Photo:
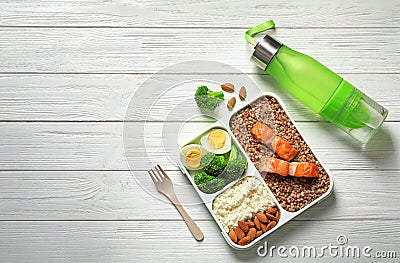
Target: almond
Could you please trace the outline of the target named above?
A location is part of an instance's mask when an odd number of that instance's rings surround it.
[[[239,221],[238,224],[239,228],[245,233],[247,233],[249,230],[249,228],[245,222],[241,221]]]
[[[247,96],[247,91],[245,86],[242,86],[239,92],[239,96],[240,100],[244,100]]]
[[[221,84],[221,89],[227,92],[233,92],[234,90],[234,85],[230,83],[225,83]]]
[[[238,241],[238,245],[239,245],[243,246],[248,244],[253,240],[249,240],[251,239],[247,236],[243,238]]]
[[[249,221],[244,223],[250,228],[254,228],[255,226],[255,224],[253,222]]]
[[[256,215],[260,222],[265,223],[269,222],[268,221],[266,215],[265,216],[262,212],[258,212]]]
[[[259,219],[256,217],[254,219],[254,223],[257,230],[261,230],[261,227]]]
[[[277,208],[275,207],[269,207],[266,212],[267,213],[274,215],[275,215],[276,211],[277,213]]]
[[[261,229],[263,233],[267,231],[267,225],[263,223],[260,222],[261,228]]]
[[[235,226],[234,231],[238,239],[241,239],[245,237],[245,233],[238,227],[236,227]]]
[[[235,243],[237,242],[237,237],[235,232],[233,229],[229,231],[229,236],[231,240]]]
[[[277,211],[275,216],[277,220],[278,222],[280,218],[280,213],[281,212]]]
[[[277,221],[276,217],[271,214],[267,213],[265,214],[266,218],[270,219],[272,221]]]
[[[262,233],[262,230],[260,230],[256,232],[256,238],[262,235],[263,231]]]
[[[232,110],[234,107],[236,103],[236,99],[237,98],[233,97],[232,98],[228,100],[227,104],[227,108],[230,110]]]
[[[250,228],[250,229],[247,235],[250,239],[252,241],[255,239],[256,235],[256,229],[254,228]]]
[[[271,221],[267,226],[267,231],[271,229],[276,226],[276,221]]]

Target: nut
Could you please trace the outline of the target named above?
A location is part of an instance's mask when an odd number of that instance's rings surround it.
[[[225,83],[221,84],[221,89],[227,92],[233,92],[234,90],[234,85],[230,83]]]
[[[263,223],[260,222],[261,228],[261,229],[263,233],[267,231],[267,225]]]
[[[276,207],[269,207],[266,212],[267,213],[274,215],[275,215],[277,211],[278,211]]]
[[[277,211],[275,216],[277,220],[275,221],[279,221],[280,217],[280,213],[281,212]]]
[[[228,100],[227,104],[227,108],[230,110],[232,110],[234,107],[236,103],[236,99],[237,98],[233,97],[232,98]]]
[[[235,226],[234,231],[238,239],[241,239],[245,237],[245,233],[238,227],[236,227]]]
[[[245,86],[242,86],[239,92],[239,96],[240,100],[244,100],[247,96],[247,91]]]
[[[267,217],[262,212],[258,212],[256,215],[260,222],[265,223],[269,222],[268,221]]]
[[[241,221],[239,221],[238,224],[239,228],[245,233],[247,233],[249,231],[249,227],[248,226],[245,222]]]
[[[244,223],[250,228],[254,228],[255,226],[254,222],[249,221]]]
[[[256,238],[262,235],[263,232],[260,230],[256,232]]]
[[[276,226],[276,221],[270,221],[272,222],[268,223],[267,227],[267,231],[271,229]]]
[[[276,217],[271,214],[266,213],[265,216],[272,221],[277,221]]]
[[[250,228],[250,229],[247,235],[250,239],[252,241],[255,239],[256,235],[256,229],[254,228]]]
[[[256,217],[254,219],[254,223],[257,230],[261,230],[261,227],[259,219]]]
[[[248,244],[253,240],[249,240],[251,239],[247,236],[243,238],[238,241],[238,245],[239,245],[243,246]]]
[[[237,242],[237,237],[235,232],[233,229],[229,231],[229,236],[231,240],[235,243]]]

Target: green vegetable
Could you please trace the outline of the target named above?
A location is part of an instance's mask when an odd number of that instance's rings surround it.
[[[200,165],[203,167],[207,166],[214,158],[215,156],[215,154],[211,152],[209,152],[203,156],[200,161]]]
[[[232,145],[232,147],[227,165],[223,173],[223,178],[225,178],[228,183],[237,180],[244,173],[247,168],[247,160],[244,158],[239,158],[238,150],[237,150],[236,146]]]
[[[194,181],[196,185],[200,185],[208,182],[213,180],[214,179],[216,178],[212,176],[205,173],[205,172],[201,172],[197,174],[194,177]]]
[[[247,160],[244,158],[240,158],[230,161],[225,169],[223,177],[229,182],[231,182],[240,178],[247,168]]]
[[[213,159],[210,162],[209,159],[210,158],[207,154],[202,158],[202,160],[205,165],[207,160],[208,162],[208,163],[204,168],[204,172],[215,177],[217,177],[222,174],[227,164],[227,161],[226,161],[224,156],[222,155],[214,155]],[[206,159],[203,160],[203,158],[204,158]]]
[[[225,180],[221,178],[214,178],[213,180],[202,184],[198,185],[198,188],[203,192],[209,194],[214,193],[222,189],[226,184]]]
[[[199,108],[204,111],[214,111],[217,106],[224,100],[224,95],[222,91],[215,92],[210,90],[209,90],[207,86],[199,86],[196,91],[195,96],[195,100]]]

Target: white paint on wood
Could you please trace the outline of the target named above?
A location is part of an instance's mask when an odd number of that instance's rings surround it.
[[[246,251],[235,251],[226,244],[216,224],[210,221],[203,221],[197,222],[205,235],[204,241],[198,242],[194,240],[183,221],[161,221],[110,222],[106,221],[74,222],[63,221],[59,222],[15,222],[11,224],[7,222],[0,222],[0,261],[5,262],[109,262],[173,262],[232,262],[264,262],[268,261],[279,262],[287,262],[290,258],[268,257],[258,257],[257,252],[258,246]],[[374,252],[380,250],[389,250],[396,251],[399,256],[399,239],[392,234],[400,231],[399,220],[387,220],[379,224],[376,220],[352,221],[345,221],[333,220],[328,222],[324,221],[291,222],[264,239],[271,246],[287,246],[288,250],[292,246],[314,246],[320,249],[322,246],[337,245],[337,235],[346,235],[349,246],[372,247]],[[306,262],[338,262],[338,258],[332,258],[328,256],[324,258],[306,258]],[[340,258],[341,261],[355,262],[353,258]],[[298,262],[304,262],[305,258],[300,258]]]
[[[0,66],[0,72],[4,73],[25,72],[68,72],[94,73],[98,72],[115,73],[151,73],[176,63],[192,60],[214,60],[233,66],[246,73],[257,72],[256,66],[249,59],[253,50],[243,39],[244,29],[197,29],[179,28],[175,29],[133,28],[0,28],[0,50],[2,50],[2,62]],[[398,37],[398,29],[394,28],[303,29],[281,28],[270,33],[291,48],[310,55],[333,70],[340,73],[398,73],[400,39]],[[190,72],[198,72],[198,68],[194,66],[186,70]],[[212,71],[207,73],[217,73]]]
[[[121,121],[125,120],[134,121],[145,120],[158,121],[164,120],[167,113],[184,99],[192,99],[195,88],[190,81],[186,89],[173,89],[165,93],[156,102],[156,96],[161,91],[147,87],[146,96],[140,98],[143,104],[152,106],[151,111],[147,108],[130,114],[131,118],[127,119],[125,115],[129,103],[137,93],[138,87],[144,83],[151,75],[108,74],[64,75],[0,75],[0,120],[22,121],[26,120],[33,121]],[[400,119],[400,91],[397,86],[400,81],[400,74],[343,74],[343,77],[352,83],[375,100],[386,107],[389,111],[388,121],[395,121]],[[259,87],[247,86],[248,91],[254,95],[262,91],[274,92],[281,97],[287,107],[289,112],[296,121],[312,121],[321,120],[307,108],[288,95],[272,81],[270,76],[264,75],[249,75],[250,79],[257,83]],[[177,78],[177,76],[163,75],[162,78],[166,80]],[[184,121],[179,114],[169,120]],[[224,82],[232,82],[232,75],[227,75]],[[183,75],[179,78],[189,80],[191,76]],[[212,79],[213,75],[201,75],[205,78]],[[243,76],[235,76],[236,79],[247,78],[244,74]],[[215,84],[211,89],[220,89]],[[238,81],[237,86],[243,85]]]
[[[83,122],[69,123],[49,123],[45,122],[25,123],[15,122],[17,123],[0,123],[0,129],[2,133],[0,140],[0,166],[2,170],[124,170],[128,169],[123,148],[123,123],[87,123]],[[350,137],[328,123],[297,123],[305,138],[313,148],[318,157],[330,169],[400,169],[399,163],[400,141],[398,135],[400,123],[395,122],[391,123],[385,123],[382,129],[366,149],[362,149]],[[163,150],[163,135],[172,140],[178,136],[170,132],[183,124],[181,123],[149,123],[145,125],[148,132],[144,138],[139,132],[143,127],[143,123],[126,123],[129,134],[127,138],[128,142],[125,146],[135,158],[130,160],[131,170],[145,170],[157,163],[163,165],[169,169],[176,169],[176,164],[168,159],[176,160],[173,154],[175,144]],[[200,131],[208,127],[211,123],[189,123],[185,126],[182,135],[185,139],[194,136],[193,131]],[[139,146],[146,141],[146,148]],[[127,146],[134,145],[133,149]],[[165,129],[165,134],[161,133]]]
[[[0,26],[75,26],[137,27],[249,27],[270,19],[275,19],[278,26],[305,28],[316,27],[398,27],[400,22],[399,14],[400,10],[399,2],[395,0],[383,1],[354,1],[338,0],[316,4],[314,0],[288,1],[271,0],[267,2],[262,0],[246,1],[231,1],[227,0],[215,1],[174,1],[160,0],[144,1],[140,0],[128,1],[67,0],[57,1],[49,1],[40,0],[21,3],[17,1],[1,1],[0,6]]]
[[[181,216],[166,198],[158,192],[145,171],[133,171],[133,175],[127,171],[85,171],[66,171],[62,172],[36,171],[8,172],[0,172],[0,212],[0,220],[151,220],[181,220]],[[335,180],[334,192],[330,197],[295,219],[300,221],[309,220],[372,220],[376,219],[385,220],[400,219],[400,197],[397,193],[400,186],[400,171],[367,171],[363,170],[347,171],[332,171]],[[196,220],[212,220],[210,215],[186,177],[179,171],[167,171],[174,184],[177,195],[190,215]],[[390,205],[381,205],[391,199]],[[157,211],[157,213],[148,213],[148,211]]]

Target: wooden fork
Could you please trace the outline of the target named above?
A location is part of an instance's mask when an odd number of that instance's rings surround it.
[[[198,241],[204,240],[204,235],[200,229],[197,225],[187,213],[180,203],[174,191],[172,182],[168,176],[162,168],[158,165],[153,169],[147,170],[156,187],[158,191],[166,196],[172,202],[183,218],[194,238]]]

